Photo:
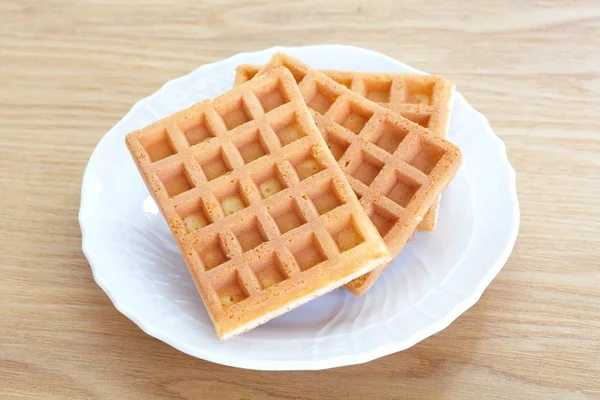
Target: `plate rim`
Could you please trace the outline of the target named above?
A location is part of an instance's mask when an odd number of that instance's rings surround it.
[[[93,247],[86,240],[88,230],[85,226],[87,193],[86,184],[91,173],[90,163],[98,153],[111,130],[121,123],[127,116],[166,86],[183,79],[208,66],[214,67],[220,64],[228,64],[252,54],[263,53],[267,54],[279,51],[310,51],[319,48],[346,49],[344,50],[367,52],[418,73],[425,73],[377,51],[354,46],[330,44],[307,46],[276,46],[258,51],[238,53],[225,59],[200,66],[185,75],[169,80],[153,93],[135,102],[126,114],[103,136],[95,147],[86,165],[82,180],[80,203],[78,218],[82,236],[82,250],[90,266],[94,279],[100,288],[104,291],[118,311],[132,321],[146,333],[187,354],[209,361],[234,367],[257,370],[317,370],[364,363],[408,348],[445,328],[477,302],[483,293],[508,260],[516,241],[520,224],[520,210],[516,188],[516,173],[508,158],[505,144],[492,129],[487,118],[463,99],[465,105],[473,111],[485,126],[485,131],[495,140],[501,165],[506,168],[507,178],[507,189],[514,211],[511,225],[513,229],[507,237],[502,252],[467,297],[457,303],[450,311],[434,322],[428,324],[406,340],[385,344],[372,349],[350,354],[336,355],[321,359],[293,360],[273,360],[265,361],[248,358],[233,358],[220,355],[218,351],[198,353],[197,348],[191,348],[165,331],[151,326],[141,319],[131,310],[125,307],[98,274],[99,267],[94,265],[91,251]],[[456,91],[455,96],[462,96]]]

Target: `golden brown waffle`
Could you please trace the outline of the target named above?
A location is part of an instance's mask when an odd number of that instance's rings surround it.
[[[204,101],[128,135],[126,142],[142,176],[170,227],[213,322],[219,337],[223,339],[239,334],[340,286],[390,261],[390,254],[359,202],[315,125],[292,76],[286,68],[278,68],[211,101]]]
[[[323,70],[322,72],[337,82],[365,97],[395,111],[396,112],[430,130],[434,135],[446,139],[447,135],[453,90],[454,85],[441,76],[424,75],[403,73],[375,73]],[[424,216],[418,228],[422,230],[433,230],[437,221],[439,206],[439,196],[430,209]],[[235,81],[236,85],[253,78],[263,66],[246,64],[238,66]],[[304,75],[301,70],[295,70],[293,65],[288,65],[297,80]],[[286,61],[282,58],[281,63],[286,66]]]
[[[424,215],[455,175],[461,163],[462,157],[459,149],[449,142],[433,135],[423,127],[337,83],[324,74],[284,54],[276,54],[258,75],[281,66],[290,69],[321,133],[325,139],[333,156],[337,159],[351,185],[371,219],[388,246],[392,255],[396,256],[407,242]],[[358,278],[345,287],[354,294],[361,295],[373,284],[387,265]]]

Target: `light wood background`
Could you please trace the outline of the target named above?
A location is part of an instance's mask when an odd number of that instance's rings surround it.
[[[0,398],[219,399],[459,398],[564,399],[600,398],[600,3],[596,1],[421,1],[279,0],[170,2],[166,0],[130,1],[48,1],[0,0],[0,289]],[[120,119],[135,101],[153,92],[166,81],[187,73],[200,64],[212,62],[239,52],[257,50],[274,45],[302,45],[321,43],[353,44],[378,50],[426,71],[443,74],[452,79],[471,104],[486,115],[507,146],[509,157],[518,173],[518,190],[522,213],[520,235],[510,260],[476,305],[444,331],[403,352],[362,365],[319,372],[254,372],[224,367],[187,356],[148,336],[118,312],[95,283],[81,248],[77,216],[82,172],[97,141]]]

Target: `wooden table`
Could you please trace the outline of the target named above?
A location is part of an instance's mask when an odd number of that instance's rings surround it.
[[[7,0],[0,2],[0,348],[0,398],[50,398],[177,399],[208,398],[234,399],[445,398],[578,399],[600,395],[600,3],[596,1],[455,1],[427,5],[422,1],[348,1],[342,0],[182,2],[175,7],[165,0],[117,2]],[[320,43],[342,43],[372,48],[424,70],[449,76],[474,107],[488,116],[495,131],[507,144],[509,157],[517,171],[522,216],[519,239],[508,263],[477,304],[446,330],[401,353],[365,364],[319,372],[270,373],[233,369],[192,358],[147,335],[117,311],[96,284],[81,250],[77,218],[81,178],[86,162],[96,143],[135,101],[155,91],[160,85],[201,65],[238,53],[277,45],[301,45]]]

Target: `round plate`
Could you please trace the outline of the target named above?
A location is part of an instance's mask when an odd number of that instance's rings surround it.
[[[324,45],[294,48],[277,47],[254,53],[243,53],[219,62],[202,66],[186,76],[170,81],[152,95],[138,102],[102,139],[91,156],[83,178],[80,214],[83,250],[92,268],[95,280],[119,310],[149,334],[188,354],[218,363],[244,368],[274,370],[320,369],[365,362],[409,347],[444,328],[478,300],[484,290],[506,262],[515,242],[519,223],[519,213],[515,184],[515,173],[508,161],[504,146],[491,129],[485,117],[473,109],[458,92],[455,96],[448,138],[462,148],[465,163],[443,195],[439,221],[435,232],[418,232],[371,289],[363,297],[355,297],[343,289],[332,292],[239,337],[223,342],[219,341],[169,229],[145,187],[124,144],[126,134],[201,100],[218,95],[232,88],[236,65],[245,63],[264,64],[276,50],[285,52],[317,68],[374,71],[422,72],[376,52],[350,46]]]

